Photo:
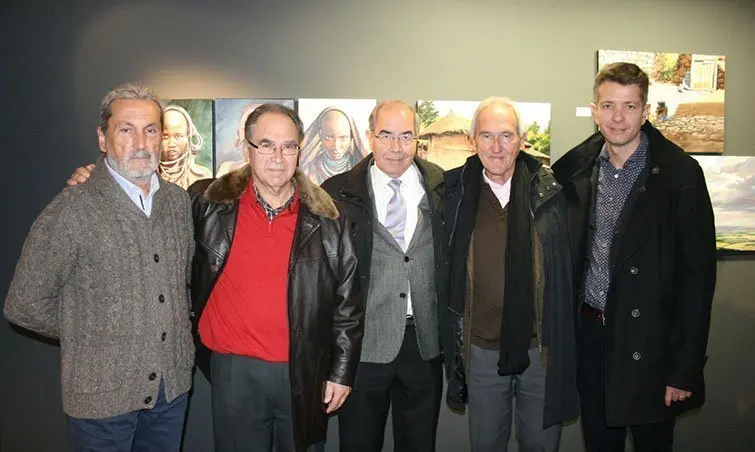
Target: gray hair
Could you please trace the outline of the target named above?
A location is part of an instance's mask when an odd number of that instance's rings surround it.
[[[375,133],[376,124],[378,116],[381,110],[386,107],[399,105],[408,108],[412,112],[414,119],[414,133],[416,137],[420,131],[420,118],[417,114],[414,108],[409,105],[405,102],[400,100],[384,100],[377,104],[369,115],[368,125],[371,132]]]
[[[474,140],[477,129],[477,125],[480,114],[489,107],[498,106],[509,108],[513,111],[517,124],[518,133],[520,137],[524,135],[524,131],[519,112],[514,101],[506,97],[489,97],[480,102],[474,113],[469,130],[469,137]]]
[[[137,83],[127,83],[117,87],[106,94],[102,101],[100,111],[99,128],[103,133],[107,133],[109,120],[112,115],[112,104],[117,100],[147,100],[155,102],[160,111],[160,117],[161,129],[163,125],[163,116],[164,110],[163,103],[154,91],[149,88]]]
[[[204,143],[203,138],[197,129],[188,111],[179,105],[169,105],[164,108],[163,117],[170,111],[174,111],[180,113],[186,121],[187,125],[187,138],[189,142],[190,150],[195,153],[202,148]]]
[[[297,131],[297,142],[301,143],[304,136],[304,129],[302,121],[294,110],[281,104],[275,103],[265,103],[254,109],[249,115],[246,120],[244,129],[247,142],[250,140],[253,135],[253,131],[256,124],[261,116],[268,113],[274,113],[281,114],[289,118],[295,126]]]

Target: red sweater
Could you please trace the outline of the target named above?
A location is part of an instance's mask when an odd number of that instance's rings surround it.
[[[270,222],[256,197],[251,184],[239,200],[238,216],[233,239],[225,265],[211,294],[199,322],[199,334],[204,345],[216,352],[253,357],[272,362],[287,362],[289,358],[289,330],[287,308],[288,267],[299,205],[298,190],[291,206],[280,213]]]

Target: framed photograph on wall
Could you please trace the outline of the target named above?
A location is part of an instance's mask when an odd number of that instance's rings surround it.
[[[649,120],[664,136],[683,148],[685,152],[697,154],[720,154],[724,153],[725,93],[726,56],[688,53],[674,53],[646,52],[630,50],[598,50],[598,70],[611,63],[618,62],[628,62],[636,64],[647,73],[650,80],[648,99],[650,106]]]
[[[213,101],[208,99],[169,99],[165,102],[161,160],[158,172],[166,180],[174,183],[185,189],[195,181],[213,177]]]
[[[467,158],[474,153],[474,146],[468,135],[472,119],[479,102],[472,101],[419,100],[416,108],[422,124],[419,136],[418,155],[448,170],[463,165]],[[549,103],[515,102],[524,132],[524,150],[537,158],[546,165],[550,164],[550,146],[551,140],[550,129],[551,107]]]
[[[318,185],[331,176],[341,173],[350,169],[365,156],[371,152],[366,135],[369,115],[376,104],[376,99],[298,99],[298,113],[303,122],[305,133],[302,144],[299,167],[310,179]]]
[[[720,255],[744,254],[755,254],[755,157],[725,156],[694,156],[703,169],[715,216],[716,238],[717,248]]]

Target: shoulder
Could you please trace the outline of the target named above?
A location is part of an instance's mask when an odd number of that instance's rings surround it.
[[[600,132],[596,132],[585,140],[567,152],[555,162],[553,163],[552,168],[555,176],[560,180],[568,178],[577,173],[592,165],[604,143],[604,138]]]
[[[331,197],[336,198],[340,189],[344,186],[350,175],[353,169],[343,173],[333,176],[325,180],[320,186],[324,190],[328,193]]]

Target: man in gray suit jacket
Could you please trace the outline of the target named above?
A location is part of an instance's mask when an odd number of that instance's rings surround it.
[[[42,211],[29,232],[3,308],[8,321],[40,334],[60,340],[63,408],[68,417],[69,451],[179,451],[195,352],[190,329],[187,279],[194,250],[193,232],[188,193],[157,176],[162,135],[162,106],[153,91],[137,85],[125,85],[107,93],[102,103],[98,134],[101,157],[87,184],[66,188]]]
[[[363,159],[351,170],[326,180],[322,186],[332,197],[346,205],[346,215],[351,219],[358,250],[360,281],[366,300],[365,328],[361,358],[354,389],[339,415],[340,451],[379,452],[382,448],[387,414],[392,404],[394,450],[398,452],[435,451],[435,440],[442,389],[442,369],[439,335],[440,314],[446,311],[440,271],[442,259],[441,220],[443,173],[440,167],[416,157],[416,138],[418,131],[418,117],[412,108],[400,101],[385,101],[378,104],[370,115],[367,136],[373,153]]]

